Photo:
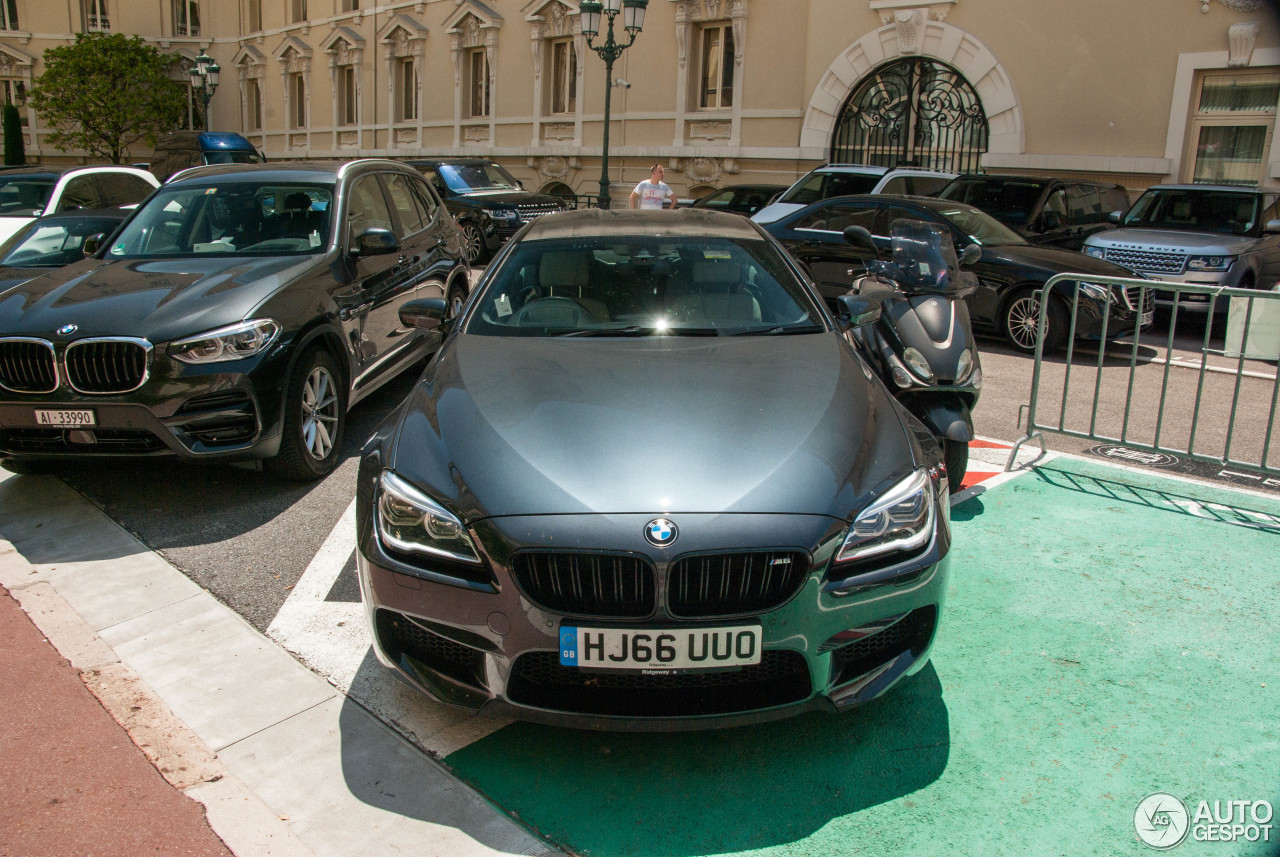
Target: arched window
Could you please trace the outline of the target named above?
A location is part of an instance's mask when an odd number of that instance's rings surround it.
[[[978,93],[958,71],[942,62],[924,57],[908,57],[889,62],[868,74],[859,84],[841,109],[833,136],[830,161],[838,163],[855,163],[891,167],[914,166],[959,172],[976,172],[988,143],[988,125]]]

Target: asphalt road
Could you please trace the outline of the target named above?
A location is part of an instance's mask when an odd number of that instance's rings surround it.
[[[53,471],[107,514],[260,629],[264,631],[352,499],[360,447],[378,424],[401,402],[420,375],[420,366],[396,379],[350,412],[341,466],[323,482],[301,486],[280,481],[269,474],[214,464],[195,466],[165,460],[76,463]],[[1020,438],[1019,408],[1029,401],[1034,360],[990,339],[980,341],[984,388],[974,416],[978,434],[1007,441]],[[1123,410],[1129,368],[1130,346],[1108,351],[1102,410]],[[1075,356],[1072,385],[1088,412],[1097,360],[1097,348],[1082,346]],[[1135,388],[1158,391],[1165,366],[1150,362],[1161,350],[1143,345],[1139,349]],[[1204,323],[1187,318],[1175,337],[1175,353],[1188,358],[1198,353]],[[1131,437],[1154,429],[1155,409],[1147,404],[1132,409]],[[1081,453],[1099,445],[1094,442],[1050,435],[1050,449]],[[335,586],[329,600],[359,600],[349,567]],[[1265,429],[1255,408],[1242,416],[1240,436],[1260,437]],[[1164,468],[1214,479],[1222,468],[1177,462]],[[1273,382],[1251,378],[1245,396],[1269,404]],[[1235,378],[1207,372],[1211,389],[1229,394]],[[1176,387],[1194,383],[1196,371],[1179,367],[1171,371]],[[1159,316],[1150,342],[1164,344],[1168,320]],[[1224,434],[1225,423],[1206,420],[1201,430],[1205,437]],[[1249,363],[1248,369],[1275,377],[1275,364]],[[1065,364],[1061,357],[1046,362],[1046,378]],[[1171,400],[1167,406],[1184,414],[1191,403]],[[1230,367],[1235,361],[1214,357],[1213,363]],[[1273,462],[1280,463],[1280,448],[1271,452]],[[1235,484],[1264,487],[1235,479]]]

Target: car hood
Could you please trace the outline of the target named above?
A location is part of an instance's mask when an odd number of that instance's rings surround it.
[[[1086,241],[1087,245],[1107,248],[1111,247],[1135,250],[1173,252],[1208,255],[1238,255],[1248,251],[1258,239],[1247,236],[1239,236],[1176,230],[1122,228],[1102,232],[1089,237]]]
[[[317,263],[317,257],[253,258],[220,256],[195,259],[144,261],[90,259],[36,277],[0,295],[0,329],[9,334],[48,336],[67,323],[77,324],[79,337],[110,335],[142,336],[154,342],[163,342],[239,321],[302,269]]]
[[[32,267],[28,268],[18,267],[0,266],[0,294],[16,285],[56,269],[44,267]]]
[[[1132,271],[1119,265],[1089,256],[1079,252],[1060,248],[1028,244],[987,245],[983,249],[983,262],[1006,262],[1041,270],[1047,277],[1059,273],[1080,273],[1114,277],[1133,277]]]
[[[891,398],[837,334],[707,338],[579,339],[461,336],[449,342],[407,401],[392,460],[395,471],[458,509],[469,521],[492,516],[604,513],[793,513],[847,518],[915,467],[913,448]]]
[[[485,207],[515,207],[519,205],[536,204],[542,205],[549,204],[561,205],[565,202],[562,198],[547,194],[538,194],[520,190],[496,190],[492,191],[477,191],[460,195],[460,199]]]

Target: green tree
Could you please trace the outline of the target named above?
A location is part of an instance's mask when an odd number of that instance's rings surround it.
[[[175,55],[164,54],[138,37],[127,38],[123,34],[79,33],[74,44],[48,49],[43,54],[45,70],[35,81],[30,97],[33,107],[53,130],[46,140],[59,151],[80,151],[118,163],[129,146],[145,139],[152,146],[159,134],[177,128],[187,107],[184,86],[169,76],[178,59]]]
[[[3,127],[4,165],[20,165],[25,163],[24,135],[21,126],[20,115],[17,106],[7,102],[3,107],[0,123]]]

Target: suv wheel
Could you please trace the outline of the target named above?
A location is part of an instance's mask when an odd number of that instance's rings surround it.
[[[302,355],[288,384],[279,455],[268,463],[270,467],[278,476],[295,481],[313,481],[330,473],[338,463],[346,414],[347,391],[341,381],[342,376],[332,355],[324,348],[314,347]]]
[[[463,253],[466,260],[469,264],[476,264],[484,261],[486,248],[484,237],[479,227],[475,223],[467,221],[461,225],[464,240]]]

